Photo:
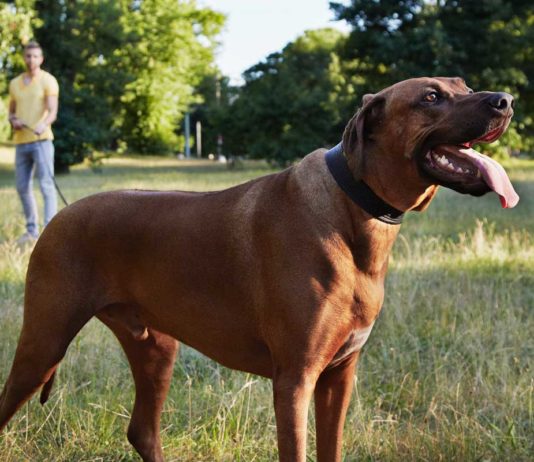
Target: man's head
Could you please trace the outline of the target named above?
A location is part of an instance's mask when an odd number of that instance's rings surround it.
[[[39,69],[44,59],[41,46],[37,42],[33,41],[27,44],[24,48],[24,60],[26,67],[29,72],[33,72]]]

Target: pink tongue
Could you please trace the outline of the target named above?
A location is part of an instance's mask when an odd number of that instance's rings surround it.
[[[489,187],[498,194],[503,208],[512,208],[516,206],[520,198],[515,191],[504,169],[499,163],[485,155],[482,154],[473,149],[449,145],[442,145],[435,149],[437,153],[442,150],[446,153],[449,152],[466,159],[470,160],[480,171],[484,180]]]

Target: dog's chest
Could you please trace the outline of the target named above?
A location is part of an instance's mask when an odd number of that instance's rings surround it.
[[[354,353],[361,350],[368,338],[372,330],[374,322],[368,326],[364,328],[354,329],[349,335],[345,342],[338,351],[328,366],[331,367],[341,363],[341,362]]]

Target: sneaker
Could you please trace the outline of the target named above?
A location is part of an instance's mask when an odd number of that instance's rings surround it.
[[[38,237],[28,232],[27,232],[17,239],[17,245],[22,246],[31,245],[29,244],[34,244]]]

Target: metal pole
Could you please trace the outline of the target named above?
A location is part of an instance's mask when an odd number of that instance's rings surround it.
[[[191,154],[190,149],[190,114],[187,112],[185,115],[185,156],[186,158],[190,158]]]
[[[197,156],[199,159],[202,155],[202,129],[201,122],[197,120],[196,125],[196,146]]]
[[[221,104],[221,78],[218,76],[216,80],[216,99],[218,107],[220,108]],[[217,136],[217,155],[218,159],[220,159],[223,153],[223,137],[221,133],[219,132]],[[220,126],[219,129],[220,131]]]
[[[222,156],[223,152],[223,137],[220,133],[217,137],[217,155],[219,159]]]

